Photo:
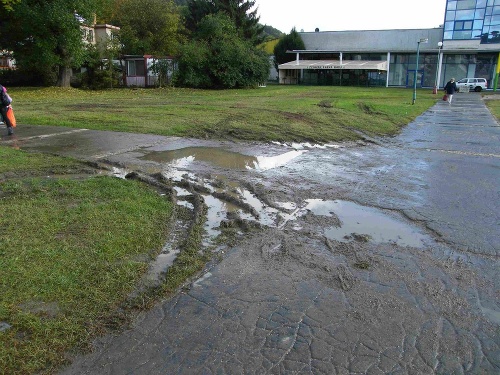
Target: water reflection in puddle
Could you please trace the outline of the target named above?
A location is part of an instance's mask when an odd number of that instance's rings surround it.
[[[160,254],[156,257],[155,261],[150,264],[150,268],[146,277],[150,280],[158,280],[162,274],[166,272],[171,265],[172,265],[180,251],[181,250],[172,250],[169,252]]]
[[[294,150],[283,154],[271,157],[260,156],[256,157],[257,161],[254,162],[253,169],[264,171],[264,170],[268,170],[280,167],[285,165],[295,158],[307,151],[303,150]],[[251,169],[253,168],[247,165],[247,169]]]
[[[306,208],[316,215],[331,216],[334,214],[341,220],[341,227],[332,227],[325,230],[325,237],[342,242],[353,241],[353,235],[362,236],[371,242],[380,243],[393,243],[401,246],[424,247],[424,241],[430,239],[418,229],[409,225],[387,213],[379,209],[359,205],[353,202],[338,200],[333,201],[309,200]]]
[[[125,169],[116,167],[112,167],[112,171],[111,172],[112,176],[123,179],[125,179],[126,175],[130,172]]]
[[[142,157],[142,159],[169,165],[170,168],[186,168],[195,161],[206,162],[218,167],[241,170],[250,169],[263,171],[279,167],[285,165],[293,159],[307,151],[305,150],[295,150],[274,156],[252,156],[213,147],[190,147],[180,149],[165,151],[154,151],[149,153]]]

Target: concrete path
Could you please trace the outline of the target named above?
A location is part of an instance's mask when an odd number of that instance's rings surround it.
[[[294,201],[297,207],[284,221],[247,234],[198,280],[181,293],[144,313],[124,333],[103,337],[96,341],[94,353],[77,358],[62,374],[494,374],[500,374],[500,273],[498,265],[500,250],[500,127],[489,113],[479,94],[456,94],[452,105],[440,102],[405,128],[401,135],[372,145],[323,149],[309,148],[292,162],[266,171],[231,170],[227,168],[213,168],[209,171],[262,189],[268,201]],[[106,162],[129,169],[139,169],[149,173],[165,169],[161,164],[144,160],[145,156],[186,147],[217,147],[246,155],[283,153],[283,147],[234,144],[131,134],[37,127],[20,127],[14,140],[3,137],[2,142],[32,150],[45,151]],[[342,210],[358,213],[354,225],[362,223],[364,216],[374,215],[385,237],[378,241],[375,234],[356,240],[333,236],[332,231],[349,220]],[[193,163],[183,168],[193,174],[207,172],[207,165]],[[396,228],[396,236],[391,238],[386,229]]]

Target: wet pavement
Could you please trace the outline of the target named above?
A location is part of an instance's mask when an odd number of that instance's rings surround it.
[[[93,353],[79,357],[61,374],[296,374],[500,374],[500,283],[498,261],[500,246],[500,126],[485,107],[479,93],[455,94],[453,105],[441,101],[406,127],[399,136],[352,144],[316,145],[246,144],[52,127],[20,126],[13,138],[2,137],[1,143],[27,150],[55,153],[111,165],[119,178],[134,170],[149,175],[160,174],[174,183],[178,205],[193,210],[189,197],[197,193],[209,207],[204,246],[221,254],[222,261],[208,265],[203,275],[176,296],[141,314],[129,330],[97,339]],[[214,245],[213,239],[221,233],[221,222],[236,216],[243,222],[259,224],[251,230],[240,229],[240,240],[234,245]],[[172,262],[178,249],[169,242],[152,270],[157,275]]]

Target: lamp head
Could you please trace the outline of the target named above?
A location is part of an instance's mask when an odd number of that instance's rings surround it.
[[[443,45],[443,42],[441,41],[439,42],[437,43],[439,44],[437,44],[440,49]]]

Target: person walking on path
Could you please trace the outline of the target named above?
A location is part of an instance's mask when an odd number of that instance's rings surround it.
[[[0,112],[1,116],[7,127],[8,135],[13,135],[13,125],[7,115],[7,112],[9,108],[12,101],[12,100],[8,94],[7,95],[7,90],[1,84],[0,86]]]
[[[451,104],[454,93],[457,91],[457,88],[454,77],[449,80],[451,81],[448,81],[444,88],[445,91],[447,96],[447,100],[449,104]]]

